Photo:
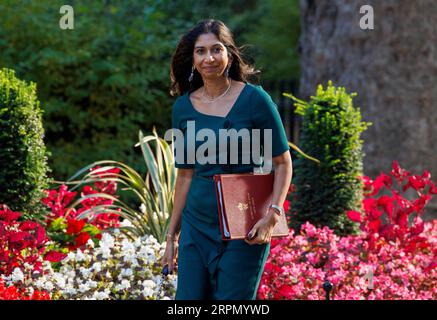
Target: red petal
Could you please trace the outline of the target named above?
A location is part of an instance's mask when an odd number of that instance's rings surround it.
[[[362,222],[361,217],[361,213],[357,211],[351,210],[350,211],[346,211],[348,212],[346,213],[350,220],[352,220],[352,221],[361,223]]]

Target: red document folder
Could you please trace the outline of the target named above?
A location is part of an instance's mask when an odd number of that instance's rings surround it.
[[[262,174],[244,173],[242,174],[224,174],[214,175],[214,179],[219,213],[220,227],[223,240],[244,239],[258,220],[267,214],[272,199],[274,174]],[[281,215],[273,231],[273,237],[287,236],[289,231],[285,215]]]

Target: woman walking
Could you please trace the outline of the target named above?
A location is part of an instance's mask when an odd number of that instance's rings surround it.
[[[284,213],[282,209],[291,180],[292,172],[292,165],[287,138],[276,106],[267,92],[260,86],[251,83],[247,80],[257,72],[243,60],[230,31],[221,21],[209,19],[200,22],[183,36],[177,46],[171,62],[172,93],[179,95],[174,104],[172,114],[173,128],[186,132],[188,121],[194,121],[196,134],[201,129],[213,130],[218,139],[220,129],[249,129],[271,130],[271,152],[274,171],[274,185],[271,205],[267,215],[256,223],[245,240],[222,241],[218,213],[213,175],[225,173],[241,173],[253,171],[260,164],[252,163],[241,163],[241,149],[239,145],[239,160],[237,164],[228,162],[224,163],[218,161],[220,149],[219,144],[217,154],[208,154],[208,158],[217,158],[213,163],[188,163],[187,158],[194,155],[199,146],[196,141],[194,151],[186,147],[190,142],[185,134],[185,161],[176,161],[175,165],[178,169],[175,191],[174,205],[167,237],[167,244],[161,264],[167,265],[170,271],[174,270],[177,262],[178,278],[176,299],[192,300],[201,299],[255,299],[257,290],[269,250],[272,231],[280,215]]]

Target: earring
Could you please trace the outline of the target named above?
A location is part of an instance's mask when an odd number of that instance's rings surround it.
[[[230,65],[226,68],[225,73],[225,77],[228,78],[229,78],[229,70],[231,66]]]
[[[194,75],[194,70],[195,68],[193,64],[192,68],[191,73],[188,79],[189,82],[192,82]]]

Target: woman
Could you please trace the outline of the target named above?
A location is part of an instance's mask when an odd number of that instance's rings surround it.
[[[176,161],[175,165],[178,169],[175,191],[174,206],[167,236],[167,242],[162,264],[168,266],[170,272],[174,270],[177,254],[178,278],[176,299],[192,300],[203,299],[255,299],[258,286],[269,250],[272,230],[280,214],[284,214],[282,208],[291,181],[292,167],[287,138],[275,105],[270,97],[260,86],[249,83],[247,79],[257,72],[244,62],[229,30],[221,21],[209,19],[199,23],[182,37],[173,56],[171,65],[172,93],[180,94],[173,106],[173,128],[184,132],[187,128],[187,121],[195,121],[195,131],[207,128],[214,131],[218,136],[218,130],[222,128],[271,129],[272,135],[271,147],[274,170],[274,186],[272,204],[267,215],[258,221],[248,235],[246,240],[221,241],[213,175],[223,173],[238,173],[254,171],[255,164],[233,164],[229,163],[205,164]]]

